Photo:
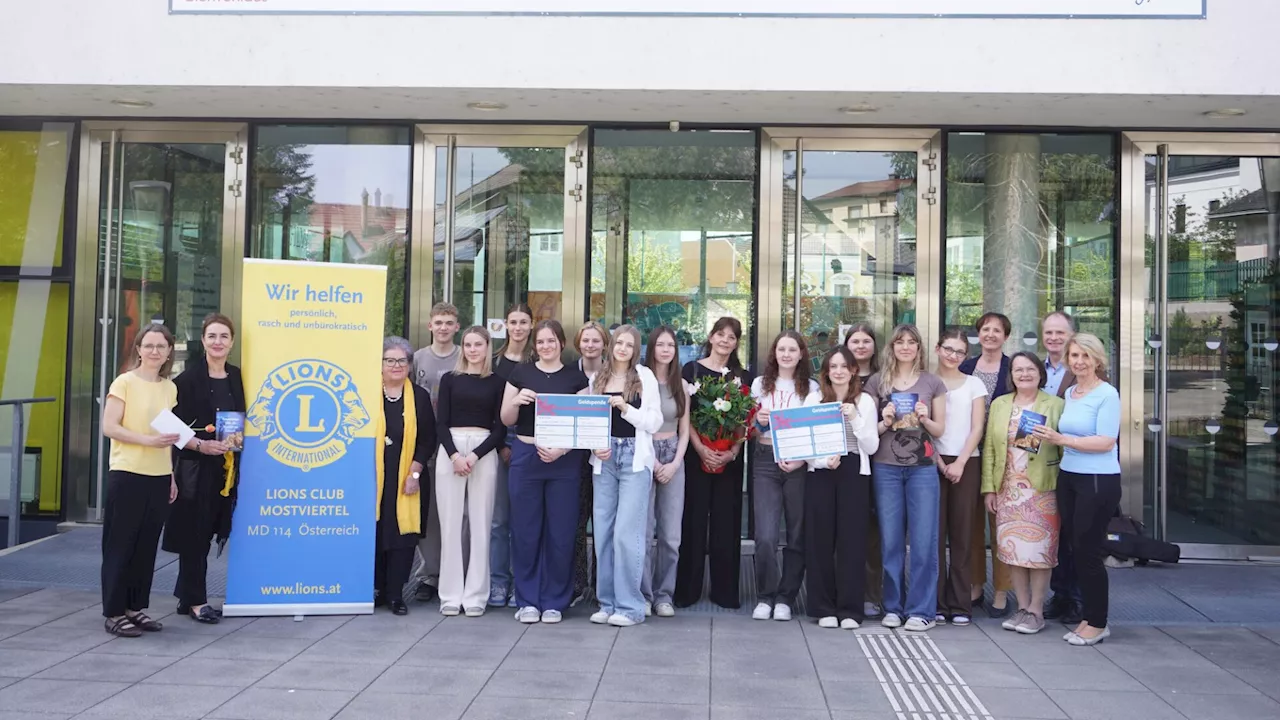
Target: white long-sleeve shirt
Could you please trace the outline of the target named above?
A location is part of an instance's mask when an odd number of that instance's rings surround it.
[[[639,471],[646,468],[652,470],[655,459],[652,435],[658,431],[662,424],[661,398],[656,377],[647,366],[638,365],[636,369],[641,382],[640,407],[624,404],[620,411],[623,419],[635,426],[635,447],[632,470]],[[595,475],[602,472],[602,461],[592,453],[590,460]]]
[[[861,392],[854,403],[857,411],[853,417],[845,418],[847,433],[850,428],[857,443],[857,450],[860,460],[860,475],[871,475],[870,456],[878,450],[880,437],[877,431],[877,403],[867,392]],[[829,469],[834,456],[818,457],[807,462],[810,472],[819,469]],[[806,398],[805,406],[822,404],[821,393],[813,393]]]

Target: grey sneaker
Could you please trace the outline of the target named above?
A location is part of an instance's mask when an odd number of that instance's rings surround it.
[[[1018,623],[1022,621],[1025,615],[1028,614],[1025,610],[1020,609],[1012,615],[1002,621],[1001,626],[1004,630],[1012,631],[1016,631]]]
[[[667,618],[675,616],[675,609],[672,603],[658,603],[655,611],[658,617],[662,617]]]
[[[1032,613],[1023,611],[1021,614],[1021,618],[1015,627],[1016,632],[1029,635],[1039,633],[1045,626],[1045,622],[1043,618]]]
[[[502,607],[506,606],[508,597],[508,592],[505,587],[494,585],[491,589],[487,602],[489,607]]]

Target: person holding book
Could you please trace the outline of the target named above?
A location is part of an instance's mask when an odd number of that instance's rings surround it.
[[[511,541],[509,511],[508,474],[515,434],[515,426],[507,426],[503,446],[498,449],[499,460],[495,485],[493,514],[490,535],[490,591],[487,603],[489,607],[516,607],[512,592]],[[516,303],[508,309],[505,319],[506,342],[493,358],[493,373],[507,383],[517,364],[532,361],[533,342],[529,341],[533,325],[531,309],[525,303]]]
[[[876,424],[881,443],[873,457],[873,477],[877,510],[881,527],[882,558],[884,569],[884,612],[881,625],[891,628],[902,627],[911,631],[927,631],[936,625],[938,565],[939,485],[933,459],[936,452],[932,439],[945,434],[947,386],[937,376],[926,372],[921,335],[913,325],[897,325],[883,354],[882,371],[869,379],[865,390],[878,400],[881,420]],[[910,586],[906,587],[906,545],[918,550],[911,553]]]
[[[1076,382],[1066,393],[1065,405],[1057,428],[1038,426],[1034,433],[1045,441],[1063,448],[1056,492],[1062,523],[1062,544],[1070,544],[1075,563],[1076,578],[1083,598],[1083,620],[1063,637],[1071,645],[1090,646],[1102,642],[1108,637],[1109,581],[1105,565],[1103,543],[1108,522],[1116,512],[1121,496],[1121,476],[1117,453],[1121,408],[1118,390],[1107,382],[1108,357],[1101,341],[1093,334],[1081,333],[1074,336],[1067,345],[1067,360]]]
[[[177,391],[176,415],[197,433],[178,453],[174,466],[178,493],[164,531],[163,550],[179,555],[179,567],[174,593],[178,600],[177,612],[201,623],[214,624],[219,622],[221,613],[207,603],[207,558],[212,540],[217,537],[220,545],[230,537],[232,513],[236,502],[246,403],[241,370],[227,361],[235,340],[235,328],[231,319],[217,312],[204,317],[201,333],[203,356],[190,359],[185,369],[174,381]]]
[[[871,510],[868,522],[866,576],[864,608],[865,616],[869,618],[879,617],[882,612],[882,603],[883,571],[881,555],[879,523],[875,507],[874,484],[872,484],[869,504]],[[869,378],[879,371],[879,355],[875,330],[869,323],[861,322],[853,325],[849,328],[846,336],[845,345],[853,354],[858,366],[857,373],[864,386]]]
[[[846,449],[844,455],[821,457],[806,462],[808,473],[804,486],[804,541],[808,614],[823,628],[857,629],[866,618],[864,602],[865,560],[871,474],[870,456],[877,451],[880,443],[875,399],[863,390],[855,359],[847,348],[839,347],[826,355],[819,370],[819,389],[806,395],[804,406],[813,406],[825,403],[841,403]]]
[[[785,330],[775,338],[766,361],[764,373],[752,382],[751,393],[760,408],[754,418],[758,433],[752,474],[754,531],[757,604],[752,615],[753,619],[786,621],[792,619],[792,610],[805,573],[803,522],[804,518],[806,469],[804,461],[781,462],[776,459],[769,429],[771,410],[804,406],[807,397],[818,393],[818,383],[810,377],[811,366],[808,349],[802,336],[794,330]],[[778,564],[779,527],[785,517],[786,540],[781,571]]]
[[[982,459],[982,490],[986,511],[997,519],[993,551],[1009,569],[1019,610],[1001,624],[1003,628],[1025,634],[1036,634],[1045,627],[1044,607],[1051,574],[1058,561],[1060,519],[1055,491],[1060,454],[1058,446],[1042,441],[1036,430],[1042,427],[1052,429],[1058,427],[1064,404],[1062,400],[1044,391],[1047,374],[1039,358],[1031,352],[1020,352],[1011,358],[1011,376],[1015,391],[992,402],[987,423]]]
[[[489,333],[484,327],[473,326],[463,332],[461,340],[462,351],[456,369],[442,377],[436,413],[440,450],[436,464],[436,502],[441,525],[442,543],[439,593],[441,614],[454,617],[463,611],[468,618],[483,615],[489,595],[489,534],[480,530],[491,526],[498,463],[497,448],[502,445],[507,430],[499,418],[505,380],[493,373]],[[469,533],[469,551],[464,572],[464,520],[475,530]]]
[[[972,527],[980,518],[973,509],[980,500],[981,470],[979,446],[982,440],[987,410],[987,389],[982,380],[960,371],[959,367],[968,350],[966,334],[963,329],[952,329],[943,333],[935,349],[938,360],[938,376],[947,387],[946,402],[946,432],[937,438],[937,452],[934,457],[939,477],[940,502],[938,599],[936,621],[944,624],[948,619],[957,626],[968,626],[971,621],[971,594],[970,553],[974,535]],[[948,545],[950,549],[950,564],[946,562]]]
[[[409,580],[415,551],[426,528],[426,511],[432,500],[424,475],[427,462],[436,450],[437,433],[430,391],[420,385],[407,381],[412,355],[411,345],[404,338],[392,336],[384,340],[381,369],[383,400],[375,417],[375,445],[381,452],[375,451],[375,471],[377,494],[374,577],[375,593],[374,606],[387,606],[394,615],[407,615],[408,608],[404,601],[404,589]]]
[[[103,511],[101,583],[105,632],[113,635],[131,638],[164,629],[162,624],[144,613],[148,607],[158,545],[170,507],[177,494],[171,455],[179,435],[156,432],[151,426],[158,416],[170,412],[177,402],[177,388],[169,378],[173,362],[173,335],[162,325],[154,322],[138,331],[132,344],[132,368],[111,382],[101,418],[102,434],[111,440],[106,491]]]
[[[675,616],[673,597],[681,537],[685,482],[684,462],[690,434],[689,409],[690,401],[682,380],[677,336],[671,326],[659,326],[648,338],[646,364],[657,379],[663,419],[662,424],[653,436],[655,459],[646,540],[656,536],[656,542],[651,545],[647,542],[646,571],[641,585],[647,604],[659,617]]]

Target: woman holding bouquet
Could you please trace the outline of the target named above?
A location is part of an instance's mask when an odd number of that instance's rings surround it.
[[[750,380],[736,354],[743,329],[738,319],[727,316],[716,320],[703,350],[703,357],[685,365],[682,374],[691,391],[691,419],[690,450],[686,456],[686,480],[682,535],[674,597],[676,607],[688,607],[699,601],[703,595],[704,557],[709,557],[710,569],[709,599],[723,608],[736,609],[740,607],[739,592],[743,462],[741,452],[754,404],[749,395]],[[736,398],[729,387],[738,390]]]

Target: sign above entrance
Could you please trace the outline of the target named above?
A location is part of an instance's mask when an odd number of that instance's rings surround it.
[[[1207,15],[1208,0],[169,0],[171,14],[262,14],[357,15],[400,14],[451,15],[684,16],[951,18],[1063,18],[1204,19]]]

